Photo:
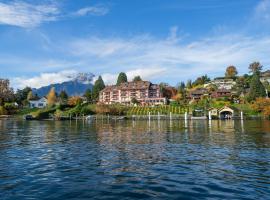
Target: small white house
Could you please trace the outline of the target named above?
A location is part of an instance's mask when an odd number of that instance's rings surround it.
[[[47,104],[47,100],[46,97],[43,97],[38,100],[31,100],[29,101],[30,107],[31,108],[42,108],[46,107],[48,103]]]

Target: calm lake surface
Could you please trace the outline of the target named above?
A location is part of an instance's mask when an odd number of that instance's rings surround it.
[[[149,125],[149,121],[103,121],[86,123],[71,121],[60,122],[43,121],[0,120],[0,200],[13,199],[59,199],[63,200],[70,199],[221,199],[270,199],[270,121],[212,121],[210,125],[207,120],[189,121],[187,125],[182,121],[152,121]]]

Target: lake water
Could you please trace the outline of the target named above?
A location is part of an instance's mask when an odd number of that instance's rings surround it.
[[[86,123],[73,121],[69,122],[2,120],[0,124],[0,200],[39,199],[133,199],[228,199],[270,199],[270,121],[212,121],[210,125],[208,121],[190,121],[186,123],[182,121],[155,121],[150,123],[146,121],[102,121]]]

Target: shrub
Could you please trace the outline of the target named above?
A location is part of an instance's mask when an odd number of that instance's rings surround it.
[[[35,112],[31,113],[33,117],[40,120],[43,119],[47,119],[51,116],[49,115],[52,114],[56,111],[56,108],[45,108],[47,109],[42,109],[38,110]]]
[[[95,114],[94,109],[93,111],[92,107],[88,106],[84,106],[83,108],[82,106],[80,113],[84,115],[91,115]]]
[[[76,106],[77,105],[82,104],[83,101],[81,97],[77,96],[73,96],[74,97],[70,97],[68,100],[68,105],[72,106]]]
[[[16,113],[18,108],[17,107],[14,103],[5,103],[4,107],[5,109],[8,113],[8,114],[12,114]]]
[[[0,106],[0,115],[7,115],[8,113],[6,109],[5,110],[4,106]]]

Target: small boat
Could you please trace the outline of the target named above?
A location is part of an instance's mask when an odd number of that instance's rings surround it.
[[[201,116],[195,117],[197,116],[192,116],[191,119],[198,120],[206,120],[207,118],[207,116]]]
[[[24,120],[34,120],[34,117],[31,115],[25,115],[23,116]]]
[[[88,120],[93,120],[94,118],[92,115],[88,115],[88,117],[87,115],[85,119]]]
[[[122,117],[118,117],[112,118],[115,120],[126,120],[128,118],[125,116],[120,116]]]

